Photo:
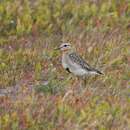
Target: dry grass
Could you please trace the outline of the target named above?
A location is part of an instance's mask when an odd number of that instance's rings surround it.
[[[126,31],[121,28],[115,28],[105,33],[97,30],[96,29],[90,32],[83,32],[79,34],[79,30],[75,32],[62,36],[62,41],[71,41],[77,49],[78,52],[90,63],[104,72],[104,76],[87,77],[87,83],[85,87],[81,89],[79,93],[72,94],[71,93],[64,99],[65,93],[74,89],[79,89],[79,83],[77,82],[75,77],[65,71],[61,66],[60,57],[60,53],[53,50],[53,48],[59,45],[61,40],[61,36],[57,35],[49,37],[25,37],[18,40],[15,39],[15,45],[12,41],[5,45],[3,45],[0,51],[0,55],[3,62],[1,65],[4,69],[0,75],[0,86],[7,89],[1,89],[0,106],[0,124],[1,130],[16,130],[20,129],[24,130],[28,129],[29,130],[64,130],[68,129],[79,130],[81,129],[86,130],[125,130],[130,129],[130,102],[129,91],[130,63],[129,51],[130,47],[126,35]]]
[[[130,32],[129,28],[130,14],[130,1],[98,0],[89,0],[85,1],[81,0],[29,0],[9,0],[7,1],[0,1],[0,130],[130,130],[130,50]],[[89,63],[103,72],[104,76],[94,76],[86,77],[86,85],[81,87],[81,84],[74,75],[68,73],[61,67],[61,57],[60,52],[54,50],[54,48],[60,45],[61,42],[71,42],[76,48],[78,53]]]

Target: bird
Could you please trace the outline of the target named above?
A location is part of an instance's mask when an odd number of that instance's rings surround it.
[[[62,43],[57,49],[62,51],[62,65],[65,70],[70,73],[74,74],[76,76],[81,77],[89,75],[103,75],[103,73],[97,69],[89,65],[75,50],[70,43],[66,42],[67,43]]]

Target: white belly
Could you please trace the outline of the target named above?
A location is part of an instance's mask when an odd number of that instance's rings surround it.
[[[73,73],[78,76],[83,76],[88,74],[87,71],[86,71],[83,69],[77,69],[73,70],[69,70],[73,72],[71,73]]]
[[[69,60],[71,59],[67,59],[64,55],[62,58],[62,64],[63,68],[66,68],[64,69],[68,68],[70,71],[72,73],[77,76],[83,76],[88,74],[88,72],[80,67],[80,66],[75,63],[71,63],[73,62]]]

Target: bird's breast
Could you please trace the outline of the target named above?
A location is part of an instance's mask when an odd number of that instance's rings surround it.
[[[65,55],[63,55],[62,58],[62,64],[63,68],[66,68],[64,69],[68,68],[67,60]]]
[[[67,69],[68,68],[70,72],[74,74],[75,75],[79,76],[83,76],[83,75],[87,74],[87,71],[82,68],[77,64],[71,61],[72,60],[68,57],[66,56],[68,55],[63,55],[62,60],[62,64],[63,68]]]

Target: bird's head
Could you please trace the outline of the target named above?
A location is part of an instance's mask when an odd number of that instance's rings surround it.
[[[56,49],[59,49],[64,52],[65,51],[71,50],[72,48],[70,43],[63,43]]]

